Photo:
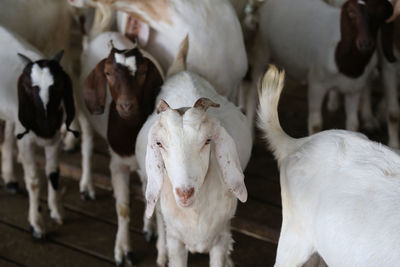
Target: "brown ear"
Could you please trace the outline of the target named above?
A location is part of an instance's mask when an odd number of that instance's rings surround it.
[[[107,93],[107,80],[105,75],[104,70],[106,59],[101,60],[96,66],[90,73],[86,79],[84,83],[83,94],[85,103],[87,108],[91,114],[98,115],[104,112]]]
[[[143,106],[145,113],[146,116],[150,115],[154,110],[155,106],[155,102],[158,94],[159,94],[161,87],[163,84],[163,78],[159,71],[155,65],[150,59],[146,58],[145,59],[147,62],[148,67],[144,84],[144,89]]]
[[[388,61],[392,63],[396,61],[396,57],[395,59],[393,48],[394,50],[394,23],[392,22],[390,23],[383,23],[382,27],[381,28],[381,40],[382,50],[384,55]]]

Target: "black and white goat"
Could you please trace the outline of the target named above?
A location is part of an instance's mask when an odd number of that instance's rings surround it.
[[[58,223],[62,224],[62,208],[60,204],[58,195],[59,183],[58,154],[60,139],[60,129],[64,119],[68,130],[75,114],[72,85],[71,80],[59,64],[63,52],[58,53],[52,60],[43,59],[42,54],[14,33],[13,33],[0,26],[0,60],[6,64],[2,64],[0,74],[0,118],[6,121],[5,142],[2,147],[2,173],[6,184],[6,188],[12,191],[16,191],[18,186],[14,173],[12,155],[13,157],[14,133],[17,133],[18,140],[19,158],[23,165],[25,182],[29,195],[29,220],[34,236],[38,238],[43,237],[44,229],[40,212],[39,193],[40,186],[33,147],[34,143],[45,148],[46,159],[46,174],[49,180],[48,185],[49,194],[48,201],[52,218]],[[21,53],[19,59],[16,53]]]

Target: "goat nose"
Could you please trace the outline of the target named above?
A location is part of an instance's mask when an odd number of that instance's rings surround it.
[[[119,104],[122,110],[126,112],[129,112],[132,108],[133,107],[132,103],[128,102],[123,102]]]
[[[367,51],[372,49],[373,47],[373,42],[370,40],[364,40],[359,42],[359,47],[361,51]]]
[[[194,188],[192,187],[188,189],[183,189],[177,188],[176,191],[177,195],[182,199],[183,199],[183,202],[186,202],[189,198],[193,196],[194,192]]]

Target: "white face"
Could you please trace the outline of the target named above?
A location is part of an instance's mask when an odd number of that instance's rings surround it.
[[[155,144],[160,151],[165,167],[167,173],[171,183],[176,203],[182,207],[190,207],[194,202],[198,192],[203,183],[209,167],[211,144],[213,132],[213,123],[207,117],[204,111],[201,111],[195,108],[189,108],[182,116],[178,111],[170,109],[162,113],[154,129],[156,133]]]
[[[50,95],[49,90],[50,86],[54,84],[54,81],[53,76],[50,72],[49,68],[47,67],[42,68],[37,64],[33,64],[31,71],[31,76],[32,86],[35,87],[35,86],[39,88],[39,96],[43,104],[45,111],[49,100]]]

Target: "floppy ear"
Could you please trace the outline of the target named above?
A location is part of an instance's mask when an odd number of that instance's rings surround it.
[[[155,106],[155,101],[163,83],[163,78],[160,73],[156,66],[154,65],[152,61],[147,58],[144,59],[149,62],[148,63],[148,69],[146,75],[145,81],[143,86],[144,92],[143,100],[145,112],[146,115],[150,115],[154,110]]]
[[[154,212],[155,206],[158,200],[163,183],[164,175],[164,170],[165,168],[161,153],[156,143],[155,134],[153,133],[154,125],[150,130],[149,134],[146,153],[146,169],[147,177],[146,198],[147,202],[145,214],[147,218],[150,218]]]
[[[29,133],[30,129],[32,128],[32,124],[35,120],[34,117],[34,113],[31,111],[34,110],[33,104],[31,100],[31,98],[27,93],[25,89],[25,86],[27,86],[28,81],[23,78],[27,77],[23,74],[21,74],[18,80],[18,118],[21,124],[25,127],[25,131],[16,135],[18,139],[22,139],[24,135]]]
[[[77,138],[79,137],[80,133],[77,131],[70,129],[70,125],[72,122],[75,116],[75,110],[73,93],[72,82],[69,76],[65,73],[65,79],[63,95],[63,100],[64,106],[66,113],[66,125],[67,131],[71,132]]]
[[[90,113],[98,115],[104,112],[107,93],[107,80],[105,75],[104,70],[106,59],[101,60],[96,66],[90,73],[86,79],[84,83],[83,95],[86,106]]]
[[[220,124],[219,122],[216,122],[216,131],[213,138],[215,145],[215,150],[217,161],[221,170],[224,182],[228,187],[231,192],[242,202],[247,202],[247,191],[246,187],[244,183],[244,176],[243,172],[241,168],[239,157],[236,149],[236,145],[233,139],[227,132]]]
[[[383,23],[383,24],[381,28],[381,42],[383,53],[387,60],[392,63],[396,61],[396,59],[394,55],[394,27],[394,23],[392,22],[390,23]]]

